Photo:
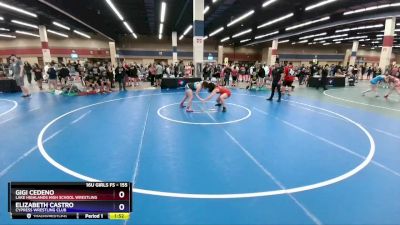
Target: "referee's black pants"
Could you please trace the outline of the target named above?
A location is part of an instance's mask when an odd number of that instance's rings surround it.
[[[275,93],[275,89],[277,89],[278,93],[278,100],[282,99],[281,98],[281,84],[279,83],[272,83],[271,92],[270,98],[268,99],[272,99],[273,98]]]

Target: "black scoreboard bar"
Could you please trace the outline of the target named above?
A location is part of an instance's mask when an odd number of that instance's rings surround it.
[[[10,182],[8,186],[9,201],[8,210],[13,219],[121,219],[125,220],[128,219],[132,210],[132,184],[129,182],[51,182]]]
[[[26,213],[12,213],[12,219],[111,219],[111,218],[108,213],[64,213],[50,214],[46,214],[32,213],[34,214]],[[120,214],[124,215],[123,213]]]

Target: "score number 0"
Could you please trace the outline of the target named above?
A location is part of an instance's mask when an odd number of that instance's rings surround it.
[[[118,195],[119,197],[119,198],[123,199],[125,196],[125,192],[124,191],[120,191]],[[123,211],[125,209],[125,205],[121,203],[118,207],[120,211]]]

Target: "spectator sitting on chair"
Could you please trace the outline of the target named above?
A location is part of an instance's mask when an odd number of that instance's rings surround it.
[[[95,78],[94,74],[90,71],[88,71],[88,72],[84,78],[84,82],[86,89],[86,91],[89,91],[89,88],[92,88],[92,91],[95,91],[96,87],[97,88],[95,80]]]
[[[112,92],[111,88],[111,84],[108,78],[107,71],[105,70],[101,70],[99,75],[99,79],[98,79],[97,83],[100,87],[100,93],[104,93],[105,92],[110,93]],[[107,87],[107,91],[106,92],[105,87]]]

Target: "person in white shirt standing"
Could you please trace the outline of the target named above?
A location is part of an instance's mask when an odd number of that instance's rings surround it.
[[[158,64],[157,62],[156,69],[156,86],[160,86],[161,85],[161,81],[163,73],[163,66],[162,68],[160,61]]]
[[[11,60],[13,75],[17,85],[20,86],[21,89],[23,93],[22,97],[27,97],[31,96],[31,95],[28,88],[24,86],[24,65],[22,61],[15,56],[17,55],[11,55],[10,60]]]

